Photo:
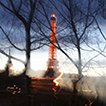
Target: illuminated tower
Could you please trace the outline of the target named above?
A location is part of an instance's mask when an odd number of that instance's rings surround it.
[[[45,77],[55,77],[55,73],[58,71],[58,67],[57,54],[56,43],[57,45],[56,40],[56,16],[57,15],[53,14],[51,16],[51,25],[50,38],[49,51],[49,55],[48,66],[47,70],[45,74]]]

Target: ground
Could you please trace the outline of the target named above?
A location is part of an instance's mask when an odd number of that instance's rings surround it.
[[[52,89],[54,86],[51,81],[53,80],[49,80],[49,82],[43,83],[43,84],[37,80],[37,81],[36,85],[40,83],[45,89],[40,89],[38,85],[34,92],[30,85],[29,88],[30,88],[30,92],[26,92],[29,90],[27,90],[26,79],[28,79],[29,78],[23,75],[19,75],[21,76],[13,77],[1,77],[0,80],[0,106],[38,106],[106,106],[105,102],[106,98],[105,87],[106,89],[106,78],[104,77],[85,77],[80,80],[77,86],[78,91],[77,93],[73,93],[72,91],[72,87],[71,76],[69,75],[63,75],[60,86],[62,87],[58,88],[54,88],[56,89],[55,93],[54,90]],[[8,90],[8,87],[15,87],[16,92],[15,93],[9,88]],[[18,93],[17,90],[19,90],[19,88],[21,88],[21,92]],[[44,79],[43,82],[45,82]],[[53,86],[52,87],[52,88],[49,87]],[[30,83],[30,80],[29,81]]]

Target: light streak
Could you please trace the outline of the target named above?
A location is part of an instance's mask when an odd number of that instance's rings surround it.
[[[56,86],[59,86],[59,84],[58,80],[61,79],[62,75],[63,77],[63,72],[61,72],[59,76],[52,81],[54,82]]]

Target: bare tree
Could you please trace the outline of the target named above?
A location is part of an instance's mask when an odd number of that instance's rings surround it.
[[[93,17],[94,18],[94,22],[95,30],[98,31],[99,31],[99,38],[97,42],[98,49],[97,51],[97,48],[93,48],[89,46],[91,48],[95,51],[99,53],[103,56],[106,57],[105,54],[105,47],[106,43],[105,45],[106,41],[105,43],[106,39],[104,31],[104,26],[106,19],[106,10],[105,12],[106,8],[106,1],[104,0],[97,0],[95,4],[97,6],[94,7],[96,11],[95,12],[90,14],[92,18]],[[102,49],[100,46],[102,42]]]
[[[73,1],[68,0],[66,1],[63,0],[59,2],[54,2],[56,1],[49,0],[49,1],[53,7],[54,7],[57,12],[56,13],[60,15],[59,19],[61,20],[60,23],[60,24],[63,23],[61,24],[65,27],[64,28],[57,31],[57,34],[62,36],[61,37],[62,39],[63,44],[64,42],[68,42],[65,44],[70,44],[70,46],[73,45],[73,47],[77,49],[77,54],[78,58],[77,62],[71,57],[67,54],[65,50],[63,49],[62,48],[59,43],[57,39],[57,48],[67,56],[75,66],[77,68],[80,78],[82,75],[82,68],[81,47],[83,43],[88,40],[88,35],[87,37],[88,29],[93,23],[94,22],[94,18],[90,16],[90,13],[92,9],[91,10],[92,2],[89,0],[88,1],[88,3],[86,5],[86,9],[83,7],[82,9],[81,6],[83,4],[78,3],[78,1],[77,0],[75,1],[71,0]],[[47,15],[47,13],[44,9],[45,9],[43,5],[42,4],[43,10],[44,11],[45,11],[45,15]],[[57,29],[59,26],[61,25],[57,25]],[[64,30],[66,30],[66,33],[64,33]],[[63,33],[65,35],[61,35]],[[81,3],[83,3],[82,1]],[[48,18],[47,16],[46,18]],[[63,22],[64,20],[64,24]],[[65,46],[66,48],[66,45]]]
[[[52,9],[53,9],[57,15],[58,16],[57,23],[57,45],[55,45],[57,48],[58,49],[74,64],[77,69],[79,76],[79,78],[75,81],[73,81],[73,92],[76,93],[77,91],[77,86],[78,82],[82,77],[82,72],[84,68],[89,68],[88,65],[91,61],[91,64],[93,60],[100,55],[104,55],[104,53],[103,53],[106,48],[106,45],[102,47],[100,51],[99,47],[100,49],[100,43],[98,39],[97,35],[96,36],[92,36],[92,32],[96,31],[95,30],[95,22],[96,22],[95,18],[97,15],[98,9],[93,7],[95,3],[95,2],[91,0],[87,0],[87,3],[82,2],[78,3],[78,0],[62,0],[57,2],[57,0],[55,3],[55,0],[47,0],[49,1],[48,3],[51,8],[52,8],[49,13],[48,10],[48,5],[42,4],[44,3],[40,1],[40,5],[42,9],[42,12],[40,9],[39,12],[45,19],[45,23],[43,23],[38,17],[37,19],[38,23],[35,21],[34,21],[40,31],[40,34],[46,38],[51,44],[52,42],[53,41],[50,41],[47,31],[48,33],[51,29],[50,26],[50,13],[52,13]],[[83,55],[84,57],[84,52],[88,52],[87,54],[91,54],[91,56],[93,52],[95,54],[86,61],[84,61]],[[67,52],[66,49],[72,49],[69,51],[75,51],[73,52],[77,53],[77,62],[74,57],[71,56],[71,52]],[[58,36],[60,35],[61,42],[59,41]],[[92,46],[96,44],[97,46],[97,48],[96,48]],[[85,60],[87,57],[87,55],[86,55]],[[43,26],[43,30],[42,28],[41,26]],[[85,6],[85,7],[82,6],[86,5]],[[81,83],[80,86],[82,86]],[[96,28],[97,30],[97,27]],[[45,29],[47,30],[44,30]]]
[[[35,30],[34,32],[32,26],[34,26],[33,24],[33,20],[35,16],[36,18],[36,14],[35,11],[36,13],[37,4],[37,0],[27,0],[29,1],[22,0],[16,1],[18,0],[12,1],[14,0],[8,0],[6,1],[0,1],[0,4],[2,8],[1,11],[4,10],[5,15],[4,16],[8,16],[9,18],[7,20],[11,23],[7,23],[9,24],[8,27],[10,28],[2,27],[7,25],[5,25],[5,22],[3,26],[3,23],[0,28],[2,32],[5,36],[7,40],[14,48],[18,50],[26,53],[26,57],[25,68],[26,70],[30,68],[30,59],[31,51],[41,48],[44,44],[41,43],[41,41],[44,39],[39,37],[39,40],[38,37],[39,35],[37,33],[37,29],[35,33]],[[36,42],[40,42],[39,44],[36,44]],[[6,17],[5,17],[4,21],[6,20]],[[4,53],[4,54],[8,55],[5,53]],[[17,32],[20,31],[19,33]],[[11,18],[12,17],[14,18]],[[19,38],[20,37],[22,38]]]

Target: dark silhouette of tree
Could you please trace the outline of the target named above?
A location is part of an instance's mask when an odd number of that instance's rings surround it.
[[[10,27],[11,27],[9,31],[5,28],[4,29],[2,24],[0,27],[0,28],[2,32],[3,33],[10,44],[11,45],[16,49],[22,52],[25,52],[26,54],[25,70],[30,69],[30,63],[31,51],[36,50],[42,47],[45,44],[38,43],[40,44],[36,46],[36,42],[40,42],[41,41],[40,38],[41,40],[40,36],[38,41],[38,37],[36,33],[37,33],[37,29],[35,33],[34,32],[32,28],[33,24],[33,20],[35,16],[36,18],[36,14],[35,11],[36,13],[37,4],[37,0],[27,0],[29,1],[22,0],[16,1],[10,0],[6,0],[8,1],[0,1],[0,6],[1,4],[2,9],[4,12],[4,16],[7,16],[10,17],[7,20],[7,22],[10,21],[9,26]],[[20,34],[21,39],[20,41],[17,33],[19,32],[15,32],[14,27],[18,27],[17,28],[16,30],[20,30],[20,31],[19,35]],[[2,49],[1,52],[2,53],[7,56],[8,56],[7,52],[6,54]],[[13,34],[12,32],[11,34],[12,30],[14,30]],[[6,19],[6,17],[5,17],[4,22]],[[13,20],[10,18],[13,17]],[[14,38],[15,33],[16,35]],[[15,59],[17,58],[12,57]],[[21,47],[20,45],[21,43]],[[18,58],[17,60],[19,60]],[[33,33],[35,34],[32,34]]]
[[[90,16],[94,18],[94,20],[95,30],[99,31],[99,36],[102,41],[103,44],[106,40],[106,39],[103,27],[102,27],[104,24],[106,20],[106,10],[105,12],[106,8],[106,1],[104,0],[97,0],[95,4],[96,6],[95,5],[95,9],[94,13],[89,14],[92,15]],[[91,47],[93,46],[87,45],[94,51],[100,53],[101,56],[102,54],[102,56],[106,57],[105,53],[106,45],[103,45],[102,48],[100,47],[101,41],[100,43],[98,39],[97,43],[98,49],[96,48]]]
[[[52,6],[52,9],[54,6],[54,9],[59,16],[59,18],[57,24],[57,35],[59,35],[61,36],[61,40],[63,44],[61,44],[62,46],[60,46],[60,44],[59,40],[57,38],[57,46],[56,46],[62,53],[68,57],[75,66],[77,68],[79,76],[82,77],[82,72],[83,68],[82,61],[82,52],[81,54],[82,49],[82,45],[86,42],[88,41],[88,37],[87,32],[88,34],[89,29],[93,23],[95,18],[90,15],[91,13],[95,13],[96,10],[93,10],[91,9],[92,7],[93,2],[89,1],[91,0],[88,0],[85,7],[82,7],[82,4],[85,2],[83,1],[79,3],[77,0],[76,1],[72,0],[73,1],[67,0],[68,1],[62,0],[57,2],[50,0],[48,0],[49,2]],[[70,46],[72,46],[72,48],[76,48],[77,52],[77,62],[63,49],[63,45],[64,43],[66,48],[70,49]],[[48,18],[46,9],[47,9],[43,3],[42,2],[40,3],[43,11],[44,11],[44,15],[45,15],[50,26],[50,23],[49,18]],[[47,37],[46,35],[40,27],[39,24],[38,26],[41,31],[43,36]],[[59,26],[64,27],[62,28],[58,28]]]
[[[87,0],[86,4],[84,1],[80,2],[76,0],[66,0],[56,1],[56,2],[53,0],[48,0],[49,2],[47,3],[51,5],[51,7],[55,10],[58,17],[57,26],[57,36],[61,35],[60,36],[60,38],[57,37],[57,45],[55,45],[57,48],[59,50],[74,64],[78,72],[79,78],[74,81],[73,82],[73,92],[76,93],[77,93],[77,84],[80,80],[83,77],[82,72],[91,61],[97,57],[102,54],[102,53],[105,48],[101,51],[98,50],[93,48],[89,44],[89,43],[92,39],[89,33],[94,30],[94,28],[93,26],[95,22],[95,18],[97,14],[98,10],[97,8],[94,8],[95,1]],[[47,22],[50,27],[50,17],[48,17],[47,5],[46,5],[41,2],[40,3],[41,8],[42,6],[42,10],[43,12],[40,11],[40,13],[44,13],[43,16],[45,16]],[[85,62],[84,61],[82,57],[83,57],[83,52],[81,51],[92,52],[98,52],[96,53],[98,54],[94,55]],[[41,32],[41,35],[48,39],[50,43],[51,42],[52,43],[47,35],[38,23],[37,25],[38,27]],[[71,57],[70,53],[67,52],[66,49],[70,49],[76,53],[77,53],[77,62],[76,59],[73,57]],[[47,26],[46,25],[45,23],[41,23],[41,22],[42,21],[38,20],[42,26],[44,26],[49,30],[51,30],[51,28]],[[86,48],[84,50],[84,46],[88,48]],[[97,41],[92,41],[95,42]],[[99,48],[99,45],[98,46]]]

